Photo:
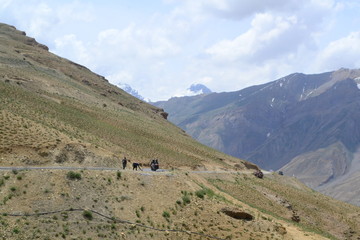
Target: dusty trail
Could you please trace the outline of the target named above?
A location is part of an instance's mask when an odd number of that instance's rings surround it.
[[[28,170],[79,170],[102,171],[124,171],[128,172],[128,171],[136,173],[136,172],[140,174],[144,172],[149,173],[157,174],[158,173],[174,173],[178,172],[201,173],[240,173],[245,171],[223,170],[182,170],[158,169],[157,171],[153,171],[149,168],[142,168],[142,170],[137,170],[139,171],[128,169],[117,168],[105,167],[85,167],[63,166],[15,166],[11,167],[7,166],[0,166],[0,171],[10,171],[15,170],[19,171]],[[263,171],[264,174],[269,174],[270,172]]]
[[[15,167],[0,167],[0,171],[19,170],[17,171],[26,170],[83,170],[102,171],[132,171],[134,170],[127,169],[123,170],[122,168],[99,167],[83,167],[55,166],[40,166],[36,167],[22,166],[17,166]],[[143,173],[144,172],[154,172],[149,168],[143,168]],[[160,169],[155,172],[168,172],[170,171],[165,169]],[[142,172],[142,171],[133,171],[136,172]]]

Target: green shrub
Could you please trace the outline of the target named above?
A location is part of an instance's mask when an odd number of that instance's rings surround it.
[[[195,192],[195,195],[198,196],[198,197],[203,199],[205,195],[207,195],[209,199],[210,198],[213,198],[215,195],[214,191],[208,188],[203,186],[204,185],[201,185],[202,189]]]
[[[83,213],[83,217],[88,220],[92,220],[93,218],[92,212],[87,210],[86,209]]]
[[[164,211],[162,215],[164,218],[170,218],[170,213],[166,211]]]
[[[67,173],[67,178],[71,180],[81,180],[81,175],[80,173],[76,173],[76,172],[71,171]]]
[[[190,203],[191,201],[189,195],[183,195],[182,198],[183,204],[186,205]]]
[[[213,198],[215,195],[214,191],[208,188],[204,188],[204,190],[206,194],[209,198]]]
[[[206,190],[204,189],[202,189],[195,192],[195,194],[196,196],[202,199],[204,199],[204,197],[206,194]]]

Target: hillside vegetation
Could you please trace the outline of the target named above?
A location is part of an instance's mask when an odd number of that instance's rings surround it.
[[[194,168],[212,163],[220,167],[229,167],[236,163],[241,165],[239,160],[217,152],[196,142],[181,130],[166,120],[167,114],[160,109],[150,105],[131,96],[115,86],[109,84],[107,80],[84,67],[49,53],[46,48],[24,34],[7,25],[0,25],[0,102],[0,133],[2,137],[0,141],[0,152],[5,157],[2,164],[19,164],[18,160],[25,164],[82,163],[80,164],[119,166],[119,158],[126,156],[132,160],[147,163],[150,159],[157,158],[161,161],[162,167],[176,167],[183,166]]]
[[[89,69],[50,53],[46,47],[11,26],[0,23],[0,239],[186,239],[301,239],[360,239],[360,209],[324,196],[304,186],[294,178],[266,172],[263,180],[252,175],[259,167],[246,161],[232,157],[200,144],[180,129],[166,120],[167,115],[163,110],[136,99],[108,82],[105,78],[93,73]],[[144,171],[132,171],[130,165],[124,170],[120,168],[120,160],[125,156],[134,162],[144,163]],[[145,167],[153,157],[159,159],[161,171],[151,172]]]

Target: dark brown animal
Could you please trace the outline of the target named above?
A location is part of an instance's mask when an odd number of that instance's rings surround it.
[[[139,171],[140,169],[142,172],[141,163],[135,163],[135,162],[131,165],[133,165],[133,170],[136,170],[137,171],[139,167]]]

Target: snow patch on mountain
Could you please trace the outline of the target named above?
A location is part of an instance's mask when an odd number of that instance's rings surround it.
[[[141,100],[145,101],[144,97],[143,97],[139,94],[137,90],[133,89],[129,84],[123,83],[117,83],[116,85],[131,95]]]
[[[203,94],[207,94],[212,92],[209,88],[202,84],[193,84],[186,90],[188,90],[190,94],[195,95]]]
[[[360,77],[358,77],[354,79],[357,84],[358,89],[360,89]]]

